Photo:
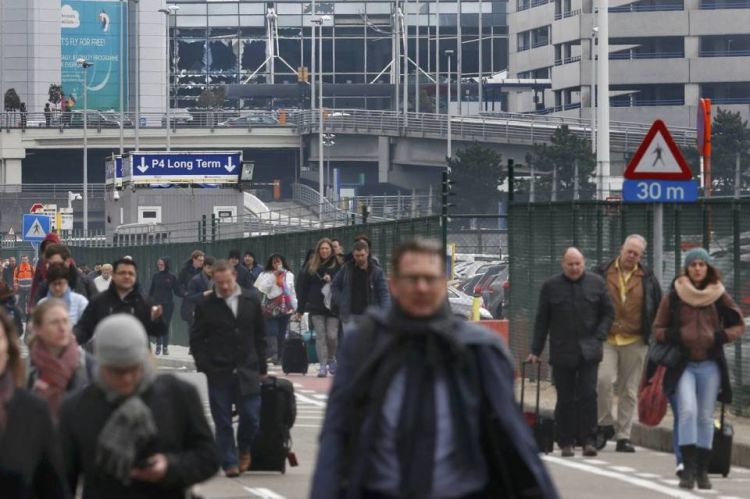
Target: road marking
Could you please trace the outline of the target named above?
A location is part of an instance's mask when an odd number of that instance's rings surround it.
[[[319,407],[325,407],[326,404],[322,402],[298,393],[296,396],[297,400],[304,402],[304,403],[313,405]]]
[[[660,475],[655,474],[651,473],[636,473],[636,476],[643,478],[652,479],[656,479],[660,478]]]
[[[295,428],[313,428],[317,429],[321,428],[322,425],[314,425],[300,424],[296,424],[292,427]]]
[[[315,394],[312,396],[320,400],[327,400],[327,395],[325,394]]]
[[[313,390],[307,389],[300,389],[299,392],[302,393],[308,394],[312,394],[317,393]]]
[[[605,465],[610,464],[606,461],[594,459],[587,459],[586,462],[590,464]]]
[[[610,470],[611,469],[618,472],[627,473],[634,473],[636,470],[630,467],[624,466],[610,466]]]
[[[297,415],[296,419],[298,420],[302,419],[313,420],[320,420],[324,419],[324,417],[321,413],[321,415]]]
[[[550,456],[544,456],[543,459],[548,462],[575,469],[593,474],[616,479],[642,488],[661,493],[670,497],[682,499],[697,499],[701,497],[681,490],[668,487],[636,477],[627,475],[617,472],[598,468],[582,462],[577,462]]]
[[[259,488],[242,487],[247,491],[254,495],[254,496],[259,497],[263,499],[286,499],[285,497],[278,494],[269,489],[257,487]]]
[[[294,384],[293,382],[293,386],[296,388],[303,388],[303,385],[300,384],[295,382]]]

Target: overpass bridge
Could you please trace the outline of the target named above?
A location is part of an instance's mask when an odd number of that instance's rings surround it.
[[[448,137],[448,116],[443,114],[415,113],[353,109],[325,109],[323,124],[323,133],[337,133],[336,146],[324,152],[326,159],[335,162],[377,162],[379,182],[388,182],[407,188],[419,187],[433,180],[434,169],[421,167],[441,167],[445,165],[446,142]],[[300,165],[316,165],[319,153],[317,135],[320,131],[320,118],[316,110],[282,112],[194,113],[187,120],[184,112],[175,117],[171,131],[171,148],[196,150],[233,149],[299,150]],[[540,115],[501,113],[488,115],[451,117],[451,135],[454,152],[464,144],[477,141],[495,149],[505,158],[523,163],[534,144],[547,143],[558,126],[567,125],[573,133],[591,139],[591,126],[588,120]],[[48,128],[43,113],[0,113],[0,185],[21,185],[22,165],[30,151],[81,150],[84,137],[83,120],[54,115]],[[126,114],[122,130],[117,113],[89,114],[86,132],[89,149],[118,152],[121,143],[125,150],[134,150],[137,136],[142,150],[160,150],[165,146],[166,120],[163,115],[140,115],[147,125],[136,131],[133,127],[135,116]],[[642,124],[612,122],[610,135],[614,170],[634,151],[650,126]],[[693,145],[695,131],[685,128],[673,128],[672,132],[678,144],[684,147]],[[300,176],[317,181],[315,168],[304,167]]]

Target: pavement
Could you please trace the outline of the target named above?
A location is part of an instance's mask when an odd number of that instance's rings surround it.
[[[750,470],[736,462],[744,460],[742,448],[750,438],[750,423],[731,415],[727,418],[735,425],[735,440],[734,465],[728,478],[712,475],[714,489],[710,491],[687,491],[677,488],[674,458],[671,452],[671,415],[669,414],[658,428],[650,429],[638,425],[633,431],[633,440],[637,447],[636,454],[615,453],[612,441],[596,458],[584,458],[579,454],[573,458],[561,458],[558,451],[542,457],[562,498],[567,499],[600,499],[605,496],[615,498],[668,498],[693,499],[709,497],[720,499],[750,498]],[[311,365],[309,375],[290,375],[286,377],[294,383],[298,409],[297,421],[292,429],[293,447],[299,462],[299,467],[288,467],[285,476],[278,473],[247,473],[236,479],[229,479],[220,474],[195,488],[195,492],[205,499],[233,499],[238,498],[259,499],[306,499],[308,495],[317,452],[317,439],[322,425],[327,397],[332,378],[317,379],[315,366]],[[168,357],[160,356],[156,357],[160,372],[172,372],[198,387],[210,422],[205,377],[194,371],[194,364],[185,347],[172,346]],[[551,411],[555,400],[555,389],[548,383],[543,381],[540,397],[542,411]],[[532,403],[535,399],[535,386],[527,384],[525,398]],[[271,373],[283,377],[276,366],[271,366]]]

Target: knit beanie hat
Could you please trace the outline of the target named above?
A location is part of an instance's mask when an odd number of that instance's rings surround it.
[[[709,265],[713,265],[713,260],[707,251],[704,248],[698,247],[690,250],[686,253],[684,261],[684,268],[689,267],[692,262],[696,260],[701,260],[705,262]]]
[[[100,365],[111,367],[131,367],[145,363],[148,357],[149,348],[145,329],[139,320],[129,314],[116,314],[107,317],[98,324],[94,334],[94,347],[95,357]]]

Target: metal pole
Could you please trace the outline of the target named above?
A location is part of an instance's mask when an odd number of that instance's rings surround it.
[[[597,83],[598,87],[598,112],[597,163],[599,168],[598,175],[600,189],[599,198],[603,200],[609,197],[610,179],[610,168],[609,91],[609,49],[608,0],[599,0],[598,25],[599,32],[598,39],[598,54],[599,58]]]
[[[125,0],[125,8],[123,9],[121,4],[120,14],[119,55],[119,91],[120,109],[119,144],[120,156],[124,155],[124,82],[124,65],[123,61],[124,47],[124,29],[125,23],[124,21],[127,10],[127,0]]]
[[[415,31],[416,35],[415,42],[415,82],[414,105],[416,114],[420,112],[420,68],[421,70],[420,61],[420,27],[421,29],[420,20],[420,0],[416,0],[416,26]]]
[[[84,79],[83,85],[84,107],[84,115],[83,124],[84,128],[83,137],[83,218],[83,223],[84,237],[88,237],[88,140],[87,136],[88,94],[88,68],[90,64],[86,62],[83,63]]]
[[[573,198],[575,201],[579,200],[580,195],[579,192],[579,173],[578,164],[577,160],[574,160],[574,189]]]
[[[596,100],[596,54],[595,50],[596,40],[596,35],[598,28],[594,27],[592,30],[590,50],[591,64],[590,106],[591,139],[591,149],[593,153],[596,153],[597,148],[596,137],[596,115],[597,111]]]
[[[319,101],[318,105],[319,123],[318,143],[319,151],[319,185],[320,189],[319,196],[320,207],[319,208],[319,219],[321,227],[323,226],[323,221],[324,195],[323,191],[324,185],[323,170],[324,166],[323,149],[324,148],[323,141],[324,126],[323,119],[323,56],[322,58],[323,46],[322,19],[318,20],[319,32],[319,38],[320,45],[318,53],[318,64],[319,68],[318,75],[319,80],[318,85]]]
[[[435,91],[436,113],[440,113],[440,41],[440,0],[435,0],[436,18],[435,43],[435,52],[436,56],[435,65]]]
[[[403,110],[405,121],[409,118],[407,116],[408,108],[408,74],[409,70],[408,51],[408,19],[406,9],[407,4],[408,6],[408,0],[405,0],[404,9],[401,13],[401,27],[400,25],[401,32],[401,36],[403,43],[403,97]]]
[[[317,26],[313,20],[312,25],[312,29],[311,62],[311,70],[310,85],[311,89],[310,108],[315,110],[316,92],[316,84],[315,80],[317,75],[316,70],[316,26]],[[315,16],[315,1],[313,1],[312,6],[313,11],[312,15]]]
[[[483,111],[483,5],[482,0],[479,0],[478,4],[479,10],[478,28],[479,34],[478,61],[478,95],[479,111]]]
[[[735,187],[734,198],[741,198],[741,156],[739,150],[736,155],[735,176]]]
[[[457,113],[460,117],[462,114],[462,86],[461,82],[462,76],[462,40],[461,17],[461,0],[458,0],[457,4],[456,25],[457,35],[456,39],[457,43],[456,50],[457,72],[456,70],[457,78],[456,88],[457,90]]]
[[[452,155],[452,129],[450,104],[451,88],[451,60],[452,50],[446,50],[447,60],[447,109],[446,113],[447,119],[447,155],[449,166]]]
[[[140,39],[139,41],[140,33],[140,7],[139,0],[134,0],[136,10],[134,36],[136,46],[135,81],[136,79],[135,92],[135,121],[134,128],[135,150],[140,150],[140,67]]]
[[[166,66],[166,150],[171,151],[171,117],[170,94],[170,72],[171,68],[170,57],[169,35],[170,13],[170,9],[165,9],[162,11],[165,15],[166,25],[165,34]]]
[[[662,282],[663,276],[663,204],[658,203],[654,205],[653,220],[653,254],[654,260],[653,267],[653,271],[658,282]]]

